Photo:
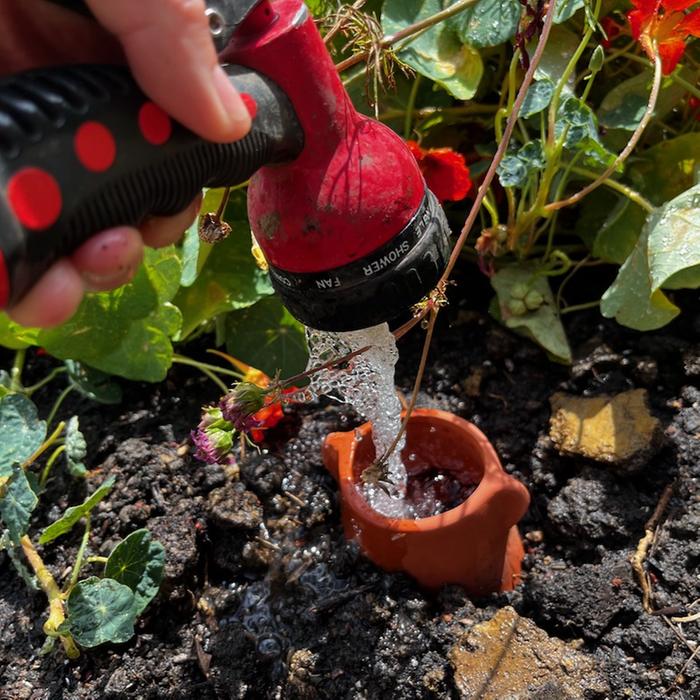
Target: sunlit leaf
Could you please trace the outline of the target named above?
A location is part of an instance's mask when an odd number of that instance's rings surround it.
[[[95,506],[107,496],[113,486],[115,480],[114,477],[109,477],[80,505],[67,508],[63,515],[56,521],[44,529],[39,539],[39,544],[45,544],[70,531],[75,524],[82,518],[90,513]]]
[[[683,193],[651,215],[632,253],[621,268],[615,281],[602,297],[601,308],[603,315],[616,318],[621,324],[639,330],[651,330],[664,326],[681,311],[662,291],[666,286],[695,288],[700,286],[700,184]]]
[[[121,643],[129,640],[134,635],[134,624],[136,617],[134,610],[134,595],[129,587],[109,578],[101,579],[92,577],[76,583],[67,599],[67,627],[76,642],[84,647],[94,647],[106,642]]]
[[[452,27],[463,42],[477,48],[496,46],[513,38],[516,34],[523,7],[518,0],[480,0],[474,6],[448,20],[448,24]]]
[[[436,82],[458,99],[469,99],[474,96],[483,74],[483,63],[479,52],[473,47],[463,43],[448,23],[441,22],[397,45],[397,56],[408,65],[424,76]],[[393,34],[408,26],[433,15],[444,8],[439,0],[387,0],[382,10],[382,26],[386,34]]]
[[[130,534],[113,549],[105,566],[105,576],[115,580],[129,587],[134,594],[134,612],[137,617],[146,607],[158,592],[163,576],[165,561],[165,550],[161,543],[152,540],[150,531],[141,529]]]
[[[76,477],[81,477],[86,475],[87,471],[84,461],[87,454],[87,445],[84,437],[79,427],[79,421],[78,416],[72,416],[69,420],[66,426],[65,437],[65,453],[68,469],[71,474]]]

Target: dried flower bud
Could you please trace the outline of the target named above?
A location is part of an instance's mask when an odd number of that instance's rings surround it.
[[[231,423],[235,429],[241,432],[248,432],[259,425],[254,416],[265,404],[266,389],[249,382],[240,382],[227,394],[221,399],[219,404],[223,417]]]

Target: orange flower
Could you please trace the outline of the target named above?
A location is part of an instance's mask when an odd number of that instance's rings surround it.
[[[457,201],[464,199],[472,188],[472,181],[463,155],[449,148],[427,149],[421,148],[417,142],[409,140],[407,144],[417,161],[429,188],[441,202],[446,200]]]
[[[686,45],[686,40],[689,36],[700,37],[700,8],[687,13],[685,11],[695,4],[698,0],[631,0],[635,8],[627,13],[633,37],[638,40],[649,58],[654,59],[656,47],[661,58],[663,73],[668,75],[673,71],[683,55]]]

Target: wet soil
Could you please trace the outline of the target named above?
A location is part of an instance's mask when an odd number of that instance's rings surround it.
[[[160,594],[144,614],[130,643],[87,651],[75,662],[67,662],[60,652],[41,657],[44,595],[29,591],[0,552],[0,699],[17,700],[299,698],[459,698],[449,652],[468,630],[509,604],[552,636],[569,641],[594,658],[610,690],[581,689],[580,698],[689,699],[700,697],[700,655],[692,656],[700,639],[700,620],[671,621],[700,611],[700,315],[695,295],[684,299],[687,314],[662,331],[639,335],[602,319],[594,312],[565,319],[577,359],[571,368],[552,363],[533,345],[504,330],[466,302],[452,304],[437,332],[419,404],[447,409],[476,423],[492,440],[506,469],[528,485],[533,503],[520,525],[527,549],[523,584],[511,593],[470,601],[458,586],[427,593],[402,574],[387,574],[371,564],[343,537],[335,484],[322,465],[319,448],[326,433],[358,424],[353,412],[329,402],[294,408],[269,437],[262,454],[249,454],[235,466],[204,466],[184,449],[201,404],[216,398],[216,388],[207,379],[179,366],[158,387],[124,383],[124,402],[112,408],[77,399],[64,405],[65,416],[77,411],[89,443],[89,467],[116,478],[116,486],[94,515],[91,553],[103,554],[133,529],[147,526],[167,549],[166,578]],[[648,389],[652,412],[664,423],[665,443],[632,473],[579,458],[559,456],[548,439],[549,396],[557,390],[590,397],[638,387]],[[675,486],[647,558],[656,614],[644,612],[641,592],[629,561],[662,494],[669,483]],[[34,532],[83,495],[86,487],[57,470],[33,524]],[[64,576],[78,548],[80,531],[47,546],[46,560],[57,577]],[[398,386],[408,393],[420,348],[417,333],[403,344]],[[544,680],[518,698],[569,698]],[[49,360],[38,359],[33,370],[39,377]],[[49,394],[38,397],[46,412]]]

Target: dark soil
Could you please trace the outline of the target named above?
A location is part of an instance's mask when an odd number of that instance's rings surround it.
[[[492,440],[506,469],[529,486],[533,504],[520,525],[527,546],[524,581],[516,591],[471,602],[456,585],[428,594],[403,575],[385,573],[370,563],[343,536],[335,484],[322,465],[319,448],[326,433],[358,424],[350,410],[326,403],[295,408],[272,434],[262,454],[251,454],[236,467],[204,466],[183,449],[202,403],[215,399],[216,389],[207,379],[178,366],[160,386],[124,385],[124,403],[111,408],[80,400],[63,408],[66,415],[77,410],[89,443],[89,467],[117,477],[116,487],[95,513],[91,552],[106,553],[120,537],[146,525],[167,549],[167,572],[161,593],[144,614],[130,643],[87,651],[75,662],[67,662],[60,651],[40,657],[46,606],[43,594],[29,591],[0,552],[0,697],[15,700],[282,698],[458,698],[448,652],[467,630],[508,604],[552,635],[571,642],[595,658],[610,687],[609,698],[700,698],[700,655],[688,662],[700,638],[700,619],[679,625],[669,618],[697,613],[700,594],[700,316],[695,296],[686,298],[686,315],[664,330],[646,335],[630,332],[592,313],[566,319],[577,362],[570,368],[553,364],[533,345],[495,325],[484,313],[453,304],[437,331],[419,405],[445,408],[476,423]],[[580,395],[614,393],[637,387],[648,389],[652,411],[665,426],[665,445],[632,474],[580,458],[560,457],[547,438],[550,394],[561,390]],[[641,591],[628,562],[666,485],[676,484],[647,561],[659,615],[643,612]],[[36,513],[33,532],[83,496],[86,487],[57,469],[44,503],[54,504]],[[46,548],[46,561],[60,578],[74,558],[82,534],[77,530]],[[420,348],[417,332],[403,346],[398,386],[408,393]],[[34,371],[40,376],[45,359],[36,360]],[[546,698],[566,697],[549,688]],[[546,697],[533,688],[531,698]]]

